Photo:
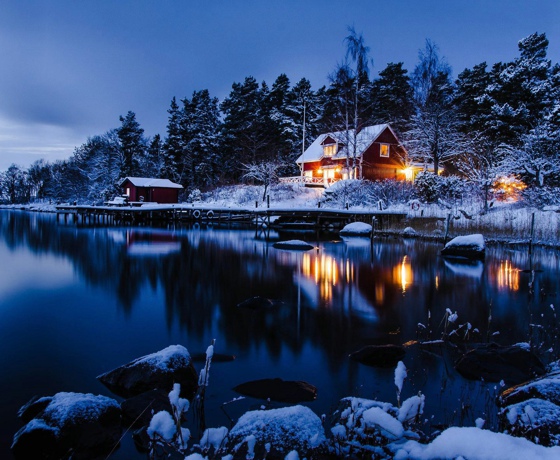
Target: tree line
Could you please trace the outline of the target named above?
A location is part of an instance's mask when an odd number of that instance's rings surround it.
[[[184,186],[186,192],[240,182],[255,165],[275,165],[281,175],[299,174],[295,160],[321,132],[345,132],[342,141],[348,151],[348,166],[359,179],[360,166],[352,136],[366,125],[390,123],[408,151],[405,161],[430,165],[436,173],[444,165],[446,174],[458,175],[476,184],[484,192],[501,176],[515,176],[535,191],[560,186],[560,66],[547,58],[548,41],[545,34],[535,33],[519,41],[517,58],[510,62],[498,62],[489,67],[486,61],[466,69],[453,80],[451,68],[434,43],[428,39],[412,72],[405,69],[402,62],[389,64],[374,77],[371,70],[373,62],[362,35],[351,28],[345,40],[347,53],[330,75],[328,84],[315,90],[305,77],[293,85],[285,73],[278,76],[271,86],[250,76],[233,84],[228,96],[221,102],[206,89],[194,91],[190,97],[171,99],[165,135],[146,136],[133,111],[119,117],[120,126],[89,138],[68,159],[51,162],[39,160],[26,169],[13,165],[0,174],[0,201],[22,203],[34,200],[101,202],[119,193],[118,184],[123,177],[134,176],[168,178]]]

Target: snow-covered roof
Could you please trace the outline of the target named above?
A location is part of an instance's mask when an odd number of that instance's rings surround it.
[[[182,185],[174,183],[168,179],[149,178],[135,177],[127,177],[121,182],[121,186],[128,179],[134,186],[139,187],[165,188],[169,188],[182,189],[183,187]]]
[[[315,140],[296,161],[296,163],[305,163],[319,161],[323,156],[323,141],[329,137],[343,143],[347,135],[346,131],[340,131],[338,132],[324,133],[318,136]],[[377,124],[379,125],[368,126],[361,129],[356,136],[357,152],[360,156],[373,143],[386,128],[392,129],[388,124]],[[344,147],[332,158],[337,159],[343,159],[347,157],[347,149]],[[354,130],[349,130],[350,139],[353,139],[354,134]]]

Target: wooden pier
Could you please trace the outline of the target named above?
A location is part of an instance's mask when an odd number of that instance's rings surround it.
[[[298,229],[331,230],[340,229],[345,225],[352,222],[365,222],[373,225],[376,230],[384,230],[404,220],[408,214],[404,212],[393,212],[357,210],[336,210],[325,208],[228,208],[180,205],[109,206],[61,205],[57,207],[57,221],[87,226],[104,225],[121,225],[125,224],[138,225],[157,223],[187,222],[238,223],[252,224],[259,228]]]

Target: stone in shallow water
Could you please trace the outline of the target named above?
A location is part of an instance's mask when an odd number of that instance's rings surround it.
[[[306,382],[300,381],[285,381],[279,378],[273,379],[264,379],[246,382],[235,387],[234,391],[244,395],[260,399],[269,399],[280,402],[289,402],[294,403],[306,401],[312,401],[316,399],[317,393],[316,387]]]
[[[340,235],[349,236],[369,236],[372,231],[372,226],[369,224],[361,222],[352,222],[354,223],[347,224],[344,228],[339,231]]]
[[[545,369],[543,364],[533,352],[525,347],[517,346],[512,346],[504,347],[494,344],[490,344],[481,346],[468,352],[459,359],[455,365],[456,369],[463,377],[473,380],[482,380],[493,382],[498,382],[502,380],[509,384],[518,384],[522,382],[530,380],[545,373]]]
[[[309,250],[315,247],[301,240],[287,240],[289,241],[284,241],[273,243],[273,247],[278,249],[299,250]]]
[[[191,357],[187,349],[180,345],[174,345],[152,354],[137,359],[127,364],[97,377],[105,386],[115,394],[123,397],[129,398],[154,389],[170,390],[174,383],[181,383],[181,396],[191,399],[197,390],[198,378],[197,373],[192,363]]]
[[[472,235],[459,236],[449,241],[441,251],[441,256],[446,256],[463,258],[475,260],[483,260],[485,257],[485,244],[483,235],[479,234],[474,234]]]
[[[374,367],[390,368],[396,366],[403,358],[406,352],[403,346],[389,344],[387,345],[372,345],[366,346],[357,351],[354,352],[349,355],[350,358],[361,363],[362,364]]]

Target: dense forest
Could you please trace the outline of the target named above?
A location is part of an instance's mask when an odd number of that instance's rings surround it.
[[[25,170],[14,164],[0,174],[0,202],[23,203],[34,201],[100,203],[119,193],[117,185],[122,178],[132,176],[168,178],[185,186],[185,197],[194,190],[207,190],[215,186],[239,183],[251,175],[246,172],[259,165],[272,165],[280,176],[299,174],[295,161],[302,151],[302,141],[307,146],[322,132],[343,131],[380,123],[390,123],[407,150],[408,160],[445,168],[445,174],[456,176],[486,192],[502,176],[521,181],[541,204],[558,203],[560,182],[560,66],[547,59],[548,40],[544,34],[535,33],[519,41],[517,57],[511,62],[489,65],[485,62],[463,71],[454,80],[450,66],[440,54],[437,46],[429,40],[419,52],[417,65],[410,72],[400,63],[390,63],[374,77],[370,52],[362,36],[350,28],[345,40],[347,54],[329,77],[329,84],[315,90],[305,77],[293,85],[285,74],[278,76],[271,86],[250,76],[232,86],[229,96],[220,101],[204,89],[182,99],[173,98],[169,104],[166,135],[146,136],[133,110],[119,117],[120,125],[110,131],[90,137],[68,159],[53,162],[37,161]]]

